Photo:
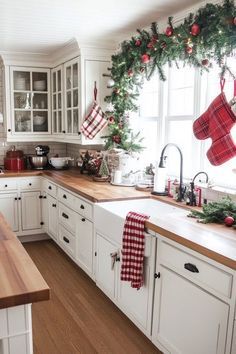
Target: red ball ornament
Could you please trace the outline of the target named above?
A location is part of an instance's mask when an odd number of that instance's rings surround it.
[[[141,59],[142,63],[146,64],[149,63],[150,59],[150,56],[147,54],[143,54],[141,57]]]
[[[171,37],[173,34],[173,28],[169,26],[166,28],[166,29],[165,33],[167,37]]]
[[[224,222],[226,226],[232,226],[233,225],[235,221],[233,217],[229,216],[227,216],[226,218],[225,216]]]
[[[194,49],[190,46],[186,46],[185,51],[186,49],[186,53],[191,54],[192,54],[193,50]]]
[[[135,46],[139,47],[141,44],[142,43],[140,39],[137,39],[135,42]]]
[[[111,115],[108,119],[108,124],[114,124],[115,120],[116,119],[112,116]]]
[[[190,33],[194,36],[198,36],[200,32],[200,26],[196,23],[194,23],[191,27]]]
[[[128,76],[131,77],[132,77],[134,73],[133,72],[130,68],[128,71]]]
[[[203,66],[208,66],[209,64],[209,60],[207,59],[203,59],[201,63]]]
[[[121,142],[121,137],[118,135],[114,135],[112,138],[113,142],[114,142],[118,144]]]
[[[147,44],[147,48],[152,49],[154,48],[153,42],[152,41]]]

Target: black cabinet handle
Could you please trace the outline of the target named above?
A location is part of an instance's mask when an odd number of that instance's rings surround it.
[[[61,132],[65,134],[67,132],[64,130]]]
[[[66,243],[69,243],[70,242],[69,239],[64,236],[63,239]]]
[[[9,186],[6,184],[5,187],[6,188]]]
[[[56,203],[55,205],[53,202],[52,207],[56,207]]]
[[[44,222],[40,222],[40,225],[44,225]]]
[[[16,197],[13,199],[17,200],[19,198]]]
[[[185,269],[191,272],[195,273],[199,273],[199,271],[197,267],[193,264],[189,263],[185,263],[184,266]]]
[[[159,280],[160,276],[160,272],[156,273],[154,275],[155,280],[157,277]]]
[[[44,199],[47,199],[47,196],[43,196]]]
[[[29,183],[29,186],[32,186],[32,183]]]
[[[50,186],[48,186],[48,189],[51,190],[53,188]]]
[[[41,195],[40,194],[39,199],[42,199],[44,197]]]
[[[81,221],[84,222],[87,220],[84,218],[82,218]]]
[[[62,215],[62,217],[66,218],[64,219],[69,219],[69,216],[63,212]]]
[[[81,133],[82,132],[78,131],[78,135],[81,135]]]
[[[84,205],[81,204],[80,207],[80,209],[85,209]]]
[[[18,200],[21,200],[21,197],[19,197]]]
[[[64,193],[63,198],[66,199],[67,199],[67,197]]]
[[[8,129],[8,132],[11,132],[11,129]]]

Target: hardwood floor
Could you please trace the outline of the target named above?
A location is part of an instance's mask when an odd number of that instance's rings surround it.
[[[51,241],[42,241],[23,244],[51,289],[51,300],[43,302],[34,303],[32,307],[34,347],[34,354],[91,354],[95,353],[110,354],[145,354],[162,354],[109,299],[97,288],[92,280],[78,267]]]

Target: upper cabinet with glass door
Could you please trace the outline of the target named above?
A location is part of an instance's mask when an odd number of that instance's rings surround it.
[[[64,132],[65,134],[64,121],[64,108],[63,101],[64,97],[63,74],[63,65],[61,65],[51,70],[53,71],[52,72],[51,80],[52,84],[52,131],[53,135],[56,135],[61,136]]]
[[[50,121],[50,85],[49,76],[50,70],[46,69],[15,67],[11,67],[10,76],[11,74],[11,127],[7,132],[19,137],[22,136],[30,136],[35,135],[41,136],[50,133],[51,122]]]
[[[81,59],[77,58],[72,60],[65,63],[64,66],[64,71],[65,75],[64,79],[65,95],[65,132],[67,136],[73,136],[73,139],[76,138],[80,141],[81,134],[79,130],[79,125],[80,103],[79,99],[80,95],[80,60]]]

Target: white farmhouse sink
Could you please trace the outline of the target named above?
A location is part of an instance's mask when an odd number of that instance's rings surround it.
[[[131,211],[142,213],[150,216],[150,219],[157,219],[167,214],[170,214],[174,212],[184,212],[180,208],[152,199],[146,198],[148,199],[140,199],[121,201],[107,202],[95,204],[94,213],[94,219],[95,229],[99,232],[105,236],[107,236],[114,241],[120,245],[122,241],[122,236],[125,219],[128,212]]]

